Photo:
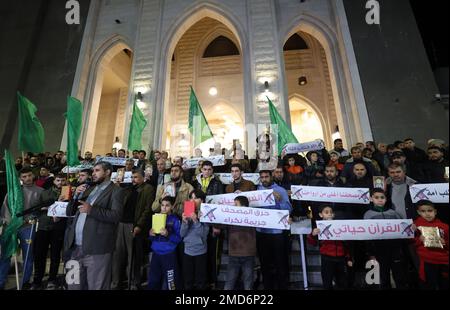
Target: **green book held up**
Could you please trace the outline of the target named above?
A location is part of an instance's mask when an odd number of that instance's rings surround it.
[[[160,234],[161,229],[165,228],[166,226],[166,224],[167,214],[154,214],[152,218],[152,228],[155,234]]]

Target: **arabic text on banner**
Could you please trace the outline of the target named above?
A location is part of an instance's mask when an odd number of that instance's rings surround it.
[[[103,162],[107,162],[114,166],[124,166],[126,165],[126,161],[131,158],[108,157],[104,157],[98,156],[96,158],[96,163],[101,161]],[[134,166],[137,166],[139,161],[138,159],[133,159],[134,161]]]
[[[246,196],[249,200],[250,207],[259,207],[272,206],[275,204],[275,200],[272,189],[268,190],[263,190],[257,191],[243,192],[239,194],[232,193],[228,194],[217,195],[207,196],[205,201],[210,204],[230,205],[234,205],[234,199],[238,196]]]
[[[304,143],[291,143],[287,144],[283,147],[283,151],[285,151],[287,155],[288,154],[295,154],[305,152],[321,150],[324,148],[324,144],[322,140],[317,140],[313,141]]]
[[[367,188],[352,188],[330,187],[301,186],[291,186],[291,191],[292,193],[291,198],[294,200],[310,201],[325,202],[349,203],[364,204],[370,204],[370,190]]]
[[[201,214],[200,221],[204,223],[210,223],[230,225],[250,227],[261,228],[276,229],[289,230],[290,226],[288,222],[289,214],[289,210],[278,210],[231,206],[227,205],[207,204],[201,204]]]
[[[449,203],[449,183],[437,183],[435,184],[417,184],[410,186],[410,193],[413,203],[415,203],[421,200],[429,200],[435,203]]]
[[[242,173],[242,178],[246,180],[250,181],[256,185],[259,185],[260,183],[260,178],[259,173],[244,173],[243,175]],[[231,174],[232,173],[218,173],[216,174],[215,174],[220,180],[223,184],[227,185],[232,183],[233,181]]]
[[[68,205],[68,202],[55,202],[54,204],[49,207],[47,212],[47,216],[54,217],[67,217],[66,213],[66,209]]]
[[[319,240],[372,240],[395,239],[407,239],[414,238],[414,232],[411,227],[413,223],[411,219],[393,219],[391,220],[343,220],[321,221],[317,221],[317,228],[320,228]]]
[[[62,173],[77,173],[82,170],[87,169],[91,169],[94,167],[91,165],[78,165],[80,166],[70,167],[66,166],[62,169]]]
[[[192,169],[197,167],[200,160],[201,161],[208,161],[212,162],[213,166],[224,166],[225,164],[225,160],[224,155],[216,155],[218,156],[213,156],[205,158],[199,157],[201,158],[196,158],[186,159],[183,163],[183,169]]]

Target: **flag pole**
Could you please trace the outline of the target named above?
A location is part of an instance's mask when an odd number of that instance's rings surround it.
[[[16,280],[16,289],[19,290],[20,290],[19,281],[18,265],[17,258],[17,251],[14,255],[15,272]]]

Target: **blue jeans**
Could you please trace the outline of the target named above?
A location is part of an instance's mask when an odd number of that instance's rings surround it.
[[[33,230],[30,241],[30,235],[32,227],[31,224],[23,227],[18,230],[18,237],[21,248],[24,265],[26,260],[27,260],[26,266],[24,266],[24,270],[23,279],[21,283],[28,283],[32,275],[33,269],[33,245],[32,241],[35,235],[35,231]],[[0,259],[0,288],[5,286],[7,279],[11,261],[11,257],[7,257],[9,258]],[[28,258],[26,258],[28,248],[29,248]],[[28,247],[28,243],[31,245]]]
[[[244,286],[244,290],[253,290],[254,268],[254,256],[244,257],[234,257],[230,256],[229,261],[227,267],[227,274],[226,281],[224,289],[227,290],[232,290],[235,288],[235,284],[239,276],[239,272],[242,268],[242,278]]]

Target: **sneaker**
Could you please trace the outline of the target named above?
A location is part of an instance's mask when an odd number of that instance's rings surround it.
[[[46,290],[56,290],[57,287],[55,282],[53,281],[49,281],[46,287]]]

